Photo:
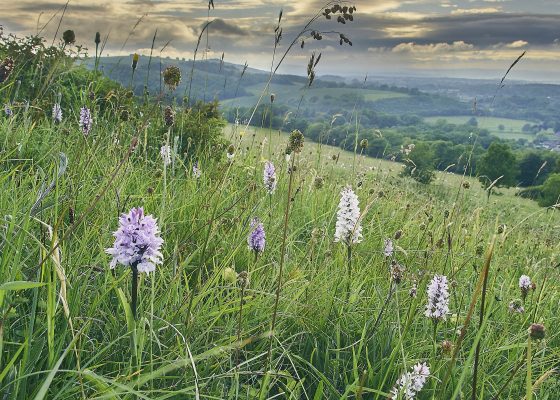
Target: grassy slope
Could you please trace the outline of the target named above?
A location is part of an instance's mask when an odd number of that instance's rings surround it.
[[[29,125],[25,115],[0,121],[1,162],[0,208],[3,212],[2,230],[6,243],[0,255],[3,281],[28,280],[46,282],[47,286],[8,294],[2,300],[11,306],[6,318],[1,366],[13,358],[15,365],[0,386],[0,393],[19,391],[19,398],[32,398],[59,358],[64,357],[60,371],[54,375],[46,398],[53,399],[103,396],[111,397],[134,390],[144,398],[231,398],[258,398],[263,370],[273,369],[264,397],[285,393],[284,397],[340,399],[345,395],[382,400],[399,376],[417,362],[427,362],[433,372],[420,398],[450,398],[455,389],[469,397],[472,366],[471,351],[476,340],[478,315],[474,318],[461,349],[448,391],[442,394],[441,381],[449,367],[449,357],[437,350],[443,339],[457,343],[457,330],[464,322],[484,258],[483,254],[500,223],[508,226],[497,238],[489,279],[487,323],[483,326],[479,393],[492,396],[523,357],[529,323],[542,320],[548,329],[546,341],[534,345],[533,376],[535,380],[557,365],[560,345],[557,329],[560,280],[556,268],[560,243],[558,232],[559,215],[507,194],[486,199],[476,183],[463,190],[458,176],[439,174],[434,185],[424,186],[396,176],[399,165],[385,161],[358,157],[353,175],[354,154],[343,152],[337,165],[328,157],[339,150],[325,146],[321,160],[317,159],[317,144],[306,143],[302,154],[295,158],[296,171],[289,175],[283,153],[287,136],[273,132],[270,151],[259,143],[267,132],[233,132],[232,141],[238,146],[233,164],[215,158],[217,149],[203,148],[197,157],[203,176],[197,180],[191,175],[191,160],[177,160],[174,168],[163,168],[158,152],[166,137],[159,113],[144,108],[143,117],[151,121],[146,135],[155,142],[145,153],[142,136],[137,149],[119,171],[115,169],[125,157],[137,119],[124,123],[116,120],[113,113],[95,115],[96,127],[85,139],[70,116],[61,126],[53,126],[48,118]],[[165,262],[153,275],[141,277],[139,322],[128,328],[121,296],[129,296],[130,270],[121,266],[112,275],[104,249],[111,246],[119,212],[139,205],[158,218],[165,244],[163,251]],[[351,274],[347,273],[346,248],[333,240],[339,192],[348,183],[355,188],[363,214],[363,242],[353,247]],[[74,334],[57,298],[60,287],[54,259],[48,258],[40,275],[37,270],[38,260],[54,245],[38,220],[51,225],[62,240],[60,258],[67,284],[66,296],[75,331],[82,329],[75,348],[64,354]],[[434,274],[446,274],[452,282],[449,317],[435,327],[424,315],[427,284]],[[271,365],[266,362],[269,328],[283,240],[284,214],[290,175],[293,187],[286,242],[286,259]],[[398,230],[404,232],[396,244],[395,260],[407,268],[403,279],[387,302],[390,287],[389,260],[383,254],[383,242]],[[59,150],[68,155],[69,166],[43,204],[45,208],[33,218],[28,215],[42,185],[55,175]],[[256,215],[265,223],[267,243],[264,253],[256,259],[247,249],[248,221]],[[518,315],[506,312],[509,301],[520,296],[517,281],[524,272],[538,284],[525,303],[526,313]],[[240,290],[222,278],[226,267],[249,271],[250,283],[243,300],[243,317],[239,325]],[[270,197],[262,186],[262,160],[270,159],[277,165],[278,187]],[[521,398],[525,390],[525,370],[523,366],[507,386],[502,398]],[[554,376],[544,380],[538,392],[541,398],[554,399],[560,387]],[[238,353],[234,349],[238,333],[246,341]],[[324,186],[318,190],[313,184],[316,176],[324,178]],[[73,228],[69,210],[81,222]],[[415,284],[419,297],[408,296]],[[380,322],[373,333],[375,319],[381,314]]]

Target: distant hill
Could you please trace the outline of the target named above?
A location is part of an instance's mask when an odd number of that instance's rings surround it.
[[[367,80],[346,78],[334,75],[318,76],[310,88],[306,77],[286,74],[277,74],[272,81],[270,92],[276,95],[275,103],[290,112],[311,120],[319,119],[346,112],[354,107],[385,115],[431,117],[480,116],[509,118],[529,121],[542,129],[560,130],[560,85],[542,84],[514,81],[506,81],[506,85],[497,90],[497,82],[491,80],[448,78],[370,76]],[[162,91],[167,96],[174,96],[179,100],[190,94],[191,101],[200,100],[219,100],[223,109],[254,107],[268,79],[269,72],[241,65],[215,60],[197,60],[193,68],[192,60],[153,57],[150,63],[148,56],[141,58],[132,81],[131,57],[101,57],[100,67],[107,76],[127,86],[132,86],[136,95],[142,95],[146,86],[151,95]],[[164,89],[159,73],[169,65],[176,65],[181,69],[183,79],[173,95]],[[192,85],[189,91],[192,72]]]

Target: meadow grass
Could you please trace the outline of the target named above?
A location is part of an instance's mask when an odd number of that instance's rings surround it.
[[[288,225],[285,268],[270,366],[266,362],[270,320],[280,253],[285,202],[289,174],[284,156],[285,135],[275,139],[269,156],[262,129],[254,143],[246,133],[231,165],[208,149],[199,155],[201,178],[193,178],[189,165],[177,158],[174,172],[165,173],[155,150],[147,157],[137,147],[127,158],[131,136],[121,124],[109,118],[97,123],[90,137],[84,138],[71,120],[59,127],[44,121],[28,126],[24,118],[2,122],[2,204],[3,215],[2,282],[37,282],[43,286],[2,290],[2,392],[10,398],[34,398],[45,388],[45,398],[175,398],[199,396],[203,398],[385,398],[398,376],[420,361],[429,363],[432,375],[419,398],[450,398],[469,395],[474,343],[480,342],[479,389],[481,398],[490,398],[511,378],[500,397],[519,398],[525,391],[524,366],[512,374],[519,362],[523,363],[529,322],[543,322],[548,328],[546,340],[532,345],[532,375],[546,378],[535,388],[541,398],[555,399],[559,386],[552,372],[558,361],[558,257],[558,218],[555,212],[530,207],[531,202],[506,195],[487,198],[473,185],[465,190],[458,178],[441,174],[434,185],[424,186],[396,176],[398,164],[358,157],[355,176],[350,167],[354,154],[342,152],[337,164],[329,156],[338,150],[329,147],[318,164],[315,144],[307,143],[295,160],[294,187]],[[130,271],[121,267],[111,272],[104,249],[111,246],[118,214],[138,205],[158,218],[165,244],[164,263],[154,274],[141,277],[138,321],[126,317]],[[361,200],[364,241],[353,247],[353,269],[347,293],[344,245],[332,243],[339,191],[350,183]],[[454,366],[440,346],[444,339],[456,344],[484,261],[484,251],[495,234],[496,242],[489,271],[487,307],[481,327],[469,326]],[[426,284],[436,272],[451,278],[451,316],[436,326],[424,316]],[[264,222],[267,236],[266,249],[256,260],[247,247],[248,222],[256,215]],[[538,287],[526,300],[524,314],[509,314],[508,301],[520,297],[517,281],[521,274],[529,274]],[[383,241],[399,232],[394,258],[407,269],[401,284],[390,283],[390,259],[383,255]],[[243,319],[239,322],[240,288],[222,277],[226,268],[248,272],[250,282],[244,294]],[[264,192],[261,173],[264,158],[274,162],[278,170],[278,188],[271,197]],[[54,187],[33,216],[29,214],[39,191],[54,178]],[[57,175],[60,150],[69,158],[65,174]],[[313,184],[317,175],[325,179],[322,189]],[[441,384],[447,371],[452,375],[445,389]],[[121,134],[119,144],[114,144],[115,131]],[[417,298],[408,294],[416,286]]]
[[[223,130],[210,105],[173,104],[164,112],[164,101],[173,89],[168,87],[159,98],[120,102],[119,92],[113,89],[103,98],[96,97],[96,82],[89,82],[87,97],[84,87],[68,84],[61,123],[54,122],[44,98],[32,100],[30,108],[13,95],[14,115],[0,118],[0,207],[1,212],[0,271],[0,393],[3,399],[324,399],[381,399],[390,397],[397,380],[419,363],[429,367],[430,375],[415,396],[420,399],[521,398],[557,399],[560,392],[559,368],[559,218],[554,208],[542,208],[507,189],[489,197],[474,178],[437,172],[435,182],[427,186],[399,175],[403,165],[309,142],[286,158],[289,134],[268,129],[229,125]],[[107,249],[113,246],[120,216],[137,206],[156,218],[162,240],[163,265],[135,280],[128,264],[111,269]],[[341,190],[349,187],[358,196],[362,242],[349,245],[334,241]],[[429,286],[435,275],[448,277],[450,313],[439,319],[425,317]],[[261,253],[247,247],[255,216],[263,224],[267,241]],[[265,160],[276,166],[276,190],[269,194],[262,180]],[[84,103],[90,105],[94,123],[87,135],[77,122]],[[531,323],[542,323],[547,331],[543,339],[528,339]],[[536,286],[522,293],[518,281],[526,274]],[[168,145],[172,155],[170,164],[159,155],[162,145]],[[523,312],[510,312],[510,302],[520,298]],[[136,282],[138,291],[136,318],[134,310]],[[408,398],[402,392],[392,398]]]

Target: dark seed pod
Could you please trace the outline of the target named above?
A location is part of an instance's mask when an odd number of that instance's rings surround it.
[[[62,37],[65,44],[65,45],[69,45],[75,43],[75,38],[76,40],[75,34],[73,30],[67,30],[63,33]]]
[[[545,338],[545,329],[544,325],[535,323],[532,323],[529,329],[529,334],[532,340],[541,340]]]
[[[297,130],[292,131],[289,138],[289,144],[288,146],[292,153],[293,152],[298,153],[302,150],[304,143],[304,136],[301,131]]]
[[[94,41],[97,46],[99,45],[101,41],[100,36],[100,32],[96,32],[95,36],[95,40]]]
[[[164,117],[165,125],[168,127],[170,127],[174,125],[175,119],[175,113],[172,108],[171,106],[167,106],[164,111]]]

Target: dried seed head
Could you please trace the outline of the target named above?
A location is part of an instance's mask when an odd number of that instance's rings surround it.
[[[304,136],[301,131],[300,131],[296,129],[290,134],[288,148],[292,151],[290,152],[300,153],[303,147],[304,143]]]
[[[504,224],[500,224],[498,227],[498,231],[497,229],[498,234],[500,234],[504,233],[506,229],[506,225]]]
[[[128,110],[127,109],[123,109],[120,114],[120,120],[125,122],[129,120],[130,118],[130,114]]]
[[[314,180],[313,184],[316,190],[317,189],[321,189],[324,185],[324,180],[322,177],[318,176],[316,176]]]
[[[528,331],[531,338],[531,339],[535,340],[539,340],[544,339],[545,335],[545,329],[544,325],[536,323],[532,323]]]
[[[163,72],[163,76],[165,85],[171,90],[175,90],[180,83],[181,81],[181,70],[176,66],[168,66]]]
[[[273,92],[270,97],[271,103],[274,103],[275,99],[275,95]]]
[[[75,38],[76,40],[75,34],[73,30],[67,30],[63,33],[62,37],[65,44],[65,45],[69,45],[75,43]]]
[[[464,181],[462,184],[463,188],[465,189],[469,189],[470,187],[470,183],[468,181]]]
[[[396,284],[400,284],[402,281],[404,275],[405,269],[406,268],[395,261],[397,260],[393,260],[391,263],[391,278]]]
[[[441,346],[442,352],[445,354],[451,354],[453,349],[453,342],[452,342],[448,340],[444,340],[443,342],[442,340]]]
[[[99,45],[101,41],[100,36],[100,32],[96,32],[95,36],[95,40],[94,41],[97,46]]]
[[[402,230],[398,230],[395,232],[394,239],[396,240],[400,239],[402,237],[403,233],[403,231]]]
[[[362,139],[360,143],[360,146],[362,149],[366,149],[367,148],[369,143],[368,140],[369,139]]]
[[[167,106],[164,111],[164,117],[165,125],[168,127],[170,127],[174,125],[175,119],[175,113],[171,106]]]
[[[237,276],[237,281],[240,287],[244,289],[248,287],[250,282],[249,283],[248,273],[245,271],[241,271]]]

